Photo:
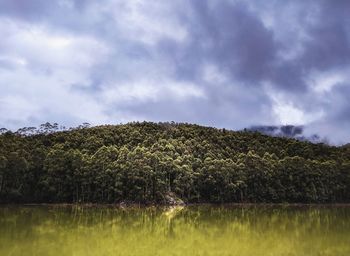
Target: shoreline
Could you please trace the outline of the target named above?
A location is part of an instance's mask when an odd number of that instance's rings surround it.
[[[117,203],[119,204],[96,203],[7,203],[5,204],[0,204],[0,208],[5,207],[14,207],[18,206],[27,207],[73,207],[96,208],[158,208],[193,207],[216,207],[233,208],[256,207],[289,207],[293,208],[316,207],[350,207],[350,203],[292,203],[221,203],[200,203],[178,204],[173,205],[169,204],[143,204],[133,203],[125,204]]]

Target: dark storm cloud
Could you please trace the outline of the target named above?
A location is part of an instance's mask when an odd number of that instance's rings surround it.
[[[52,4],[48,1],[42,0],[29,1],[21,0],[14,0],[12,1],[1,1],[0,4],[0,13],[5,16],[21,18],[22,19],[32,19],[30,20],[41,18],[46,11],[50,10],[50,5],[52,8]]]
[[[41,0],[12,0],[10,1],[6,0],[2,0],[0,3],[0,14],[10,17],[14,17],[25,20],[32,21],[37,21],[49,18],[50,16],[53,20],[59,14],[64,14],[60,11],[66,11],[68,7],[73,7],[78,14],[86,5],[89,1],[83,0],[53,1]]]
[[[301,58],[301,62],[304,63],[305,68],[313,68],[321,70],[327,70],[331,68],[341,67],[350,63],[350,48],[349,33],[350,31],[349,26],[350,18],[349,14],[350,6],[350,1],[323,1],[324,4],[320,6],[319,20],[314,26],[310,26],[307,30],[309,39],[305,43],[303,56]]]
[[[103,1],[81,0],[60,0],[56,1],[32,0],[0,0],[0,33],[3,37],[0,43],[0,78],[1,96],[0,125],[45,121],[48,115],[39,113],[50,113],[50,117],[62,123],[85,120],[93,123],[114,122],[144,119],[156,121],[171,120],[193,122],[237,129],[252,125],[267,124],[279,125],[289,123],[313,127],[325,135],[342,134],[337,140],[350,140],[350,134],[338,130],[350,122],[349,96],[350,46],[350,2],[323,0],[295,1],[191,0],[165,1],[107,0]]]
[[[227,1],[221,2],[204,0],[202,1],[191,1],[192,11],[185,21],[191,35],[191,43],[182,47],[172,46],[170,42],[160,44],[160,48],[164,47],[164,52],[175,53],[170,57],[176,60],[175,65],[179,66],[179,76],[189,77],[198,74],[198,70],[203,62],[211,62],[219,66],[221,70],[233,77],[247,82],[247,85],[260,86],[263,81],[271,82],[275,86],[287,91],[306,90],[308,86],[304,80],[311,70],[326,70],[349,64],[350,59],[349,26],[349,2],[340,1],[333,5],[330,1],[323,1],[317,6],[320,10],[314,23],[305,25],[303,29],[306,34],[306,39],[302,43],[302,54],[286,61],[279,54],[290,42],[279,41],[275,38],[274,31],[266,27],[260,17],[250,10],[244,1],[232,2]],[[293,3],[303,5],[310,10],[304,15],[315,15],[315,6],[301,1]],[[269,10],[282,7],[271,1],[270,5],[266,3],[265,8]],[[283,26],[276,29],[285,29]],[[299,13],[294,14],[299,18]]]
[[[339,123],[344,124],[350,125],[350,116],[349,118],[350,112],[350,83],[346,83],[348,84],[341,84],[339,85],[326,95],[326,102],[324,103],[327,107],[328,110],[327,115],[327,119],[335,125],[338,125]]]
[[[273,33],[267,29],[257,17],[242,3],[217,2],[203,0],[205,1],[191,1],[191,11],[185,19],[184,26],[186,26],[190,35],[190,42],[179,47],[168,42],[162,42],[158,45],[164,53],[171,54],[170,58],[175,59],[174,63],[178,68],[178,76],[190,77],[196,75],[201,76],[199,71],[202,64],[208,62],[216,64],[223,71],[229,76],[241,79],[248,82],[262,81],[268,74],[272,64],[275,60],[278,47],[273,38]]]

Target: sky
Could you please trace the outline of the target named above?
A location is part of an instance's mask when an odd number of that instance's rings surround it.
[[[350,142],[350,1],[344,0],[246,0],[53,0],[0,0],[0,127],[15,129],[26,126],[36,126],[45,122],[55,122],[67,126],[75,126],[87,121],[93,125],[126,123],[132,121],[167,121],[186,122],[236,130],[255,125],[305,125],[305,133],[318,134],[335,144]]]

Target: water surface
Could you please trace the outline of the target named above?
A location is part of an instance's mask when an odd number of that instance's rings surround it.
[[[0,206],[0,255],[72,255],[76,256],[87,255],[201,255],[280,256],[350,256],[350,207],[338,206],[246,206],[198,206],[171,208],[129,208],[64,206]]]

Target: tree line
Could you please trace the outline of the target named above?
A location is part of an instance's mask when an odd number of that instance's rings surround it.
[[[122,202],[143,203],[165,203],[169,194],[189,203],[209,202],[214,203],[246,202],[297,203],[326,203],[350,201],[350,146],[338,147],[285,138],[270,137],[257,132],[245,131],[238,132],[184,123],[166,123],[134,122],[123,125],[90,127],[86,124],[74,129],[58,131],[57,124],[52,125],[48,123],[28,134],[28,129],[22,128],[19,133],[4,130],[0,136],[0,203],[118,203]]]

